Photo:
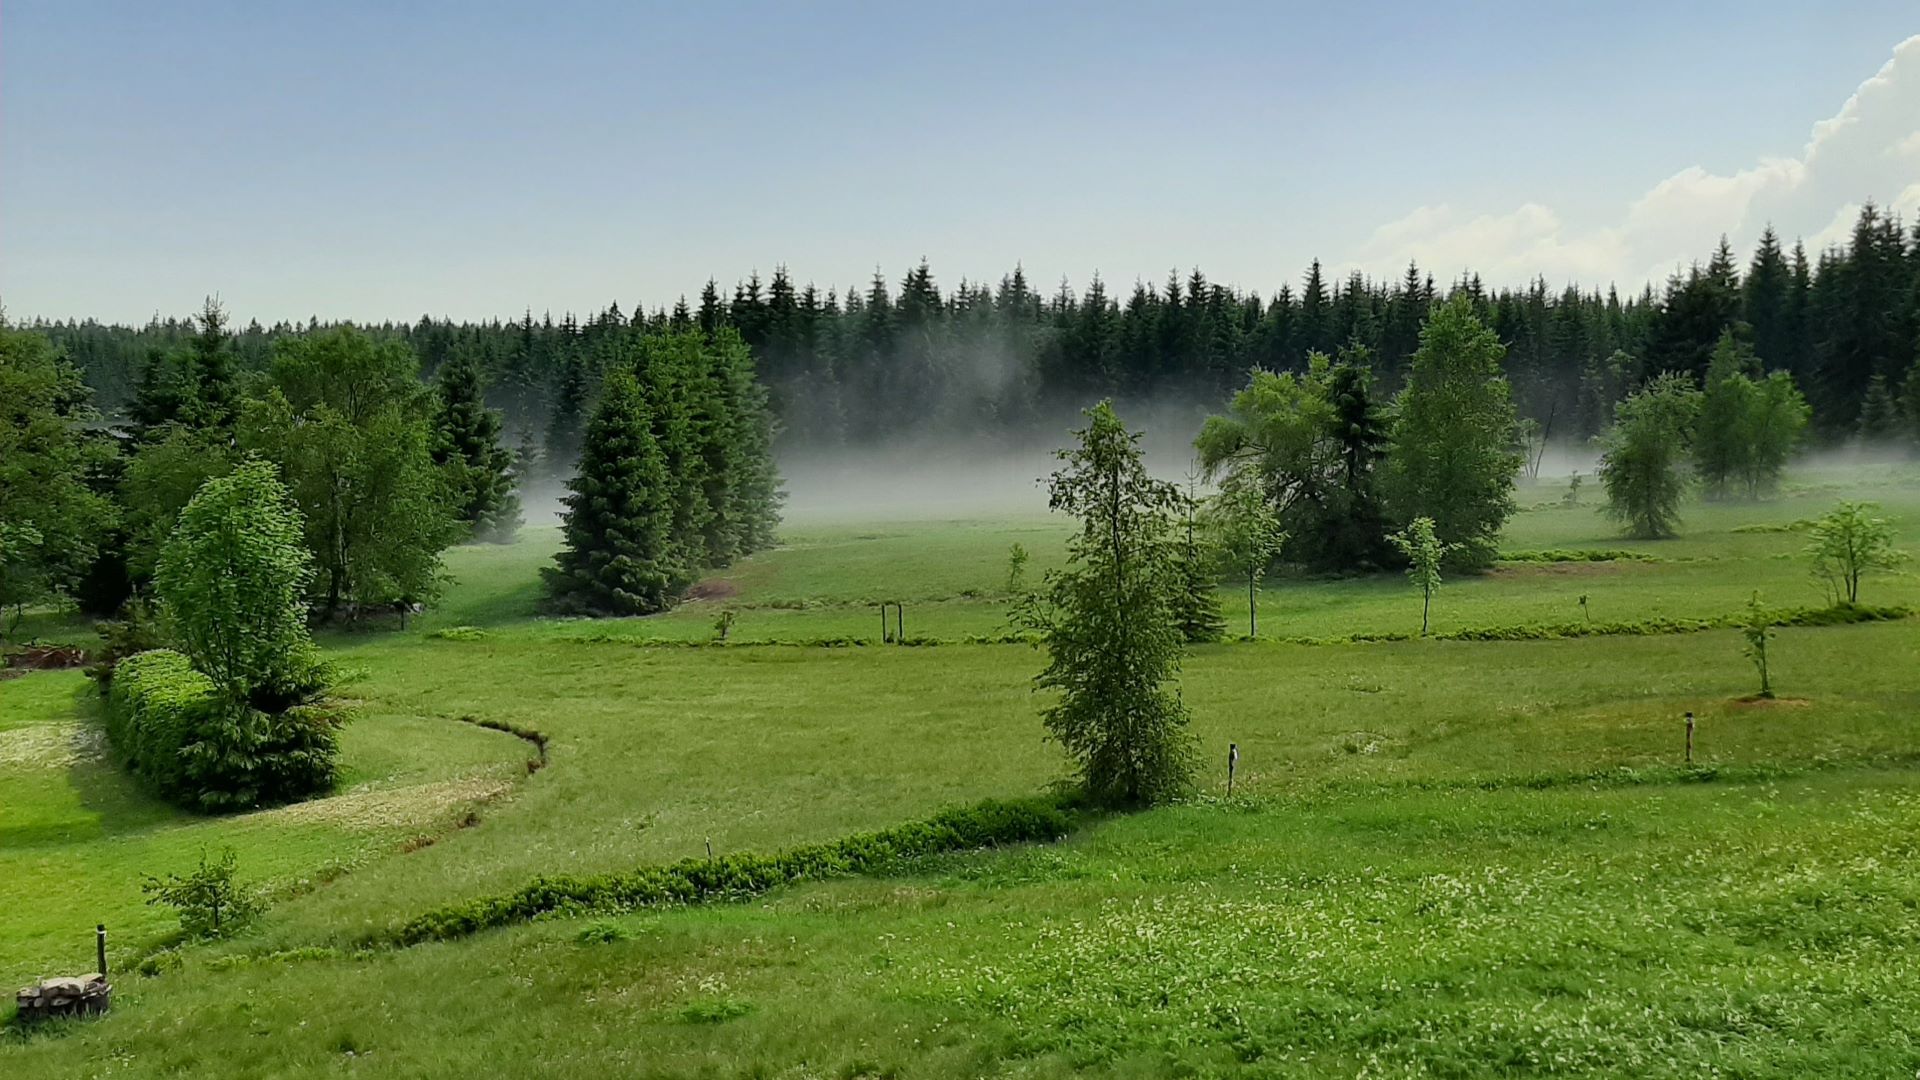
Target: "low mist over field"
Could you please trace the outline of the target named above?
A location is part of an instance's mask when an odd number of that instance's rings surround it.
[[[1920,39],[1913,0],[1412,4],[714,4],[332,0],[323,4],[0,1],[0,987],[0,1079],[1023,1080],[1920,1079]]]

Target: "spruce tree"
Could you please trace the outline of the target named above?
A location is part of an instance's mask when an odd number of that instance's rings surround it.
[[[1182,503],[1184,537],[1178,571],[1178,590],[1174,598],[1175,616],[1184,640],[1189,643],[1218,642],[1225,631],[1225,622],[1213,567],[1215,560],[1212,545],[1199,527],[1198,516],[1200,502],[1195,490],[1199,477],[1198,471],[1189,474],[1188,488]]]
[[[560,376],[546,434],[544,457],[548,467],[557,477],[573,467],[581,454],[582,429],[588,406],[588,378],[582,359],[575,350],[569,349],[562,355]]]
[[[677,603],[691,579],[691,572],[672,542],[673,488],[664,455],[655,435],[653,411],[633,373],[617,369],[608,375],[600,400],[586,428],[579,468],[570,481],[562,529],[564,546],[553,566],[542,571],[549,596],[559,610],[596,615],[641,615],[665,610]]]
[[[236,418],[239,400],[225,310],[216,297],[209,296],[195,319],[198,329],[190,346],[192,396],[188,414],[189,423],[197,427],[231,429]]]
[[[485,405],[479,368],[470,351],[460,350],[449,357],[436,374],[437,391],[432,448],[433,459],[445,472],[455,515],[469,527],[473,538],[498,543],[511,542],[521,522],[520,505],[514,490],[514,456],[500,441],[502,422],[499,414]]]
[[[1885,376],[1876,373],[1869,379],[1863,399],[1857,427],[1857,436],[1863,443],[1885,443],[1897,438],[1900,425],[1899,410]]]

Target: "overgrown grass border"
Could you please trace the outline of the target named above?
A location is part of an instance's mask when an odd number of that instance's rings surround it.
[[[734,901],[761,895],[781,885],[884,871],[930,855],[1014,844],[1055,841],[1069,833],[1075,821],[1065,797],[1050,796],[1015,800],[989,800],[967,807],[947,810],[923,820],[768,854],[741,852],[708,859],[690,858],[615,874],[538,876],[513,892],[468,900],[429,911],[366,943],[402,946],[461,938],[488,929],[523,923],[554,913],[579,914]]]

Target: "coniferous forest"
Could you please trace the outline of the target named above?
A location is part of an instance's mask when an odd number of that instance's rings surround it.
[[[1764,370],[1789,372],[1812,406],[1815,439],[1913,438],[1920,409],[1920,227],[1868,204],[1845,245],[1813,253],[1768,231],[1744,259],[1725,243],[1679,275],[1632,293],[1538,280],[1524,288],[1490,288],[1472,274],[1443,282],[1415,264],[1393,281],[1329,276],[1318,263],[1269,296],[1210,279],[1199,269],[1116,291],[1096,275],[1082,286],[1035,284],[1017,267],[996,283],[961,281],[944,288],[924,261],[896,284],[878,272],[863,288],[821,288],[781,268],[665,305],[459,323],[425,317],[416,323],[361,326],[370,337],[408,343],[429,378],[449,364],[474,366],[521,462],[560,477],[577,456],[602,381],[639,339],[694,330],[710,338],[731,326],[750,349],[789,447],[864,446],[910,438],[1047,430],[1094,398],[1216,403],[1243,383],[1248,369],[1301,370],[1312,352],[1366,356],[1376,397],[1386,400],[1402,385],[1424,321],[1435,303],[1459,292],[1506,345],[1504,365],[1519,415],[1551,442],[1582,442],[1605,431],[1619,402],[1656,375],[1673,371],[1704,380],[1721,334],[1731,330]],[[104,412],[124,411],[192,375],[193,319],[156,319],[141,328],[82,322],[35,322],[85,374]],[[324,331],[320,324],[253,324],[233,330],[234,364],[265,371],[276,340]]]

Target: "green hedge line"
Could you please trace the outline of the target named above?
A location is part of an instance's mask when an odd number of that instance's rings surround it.
[[[1057,840],[1068,832],[1073,821],[1058,799],[1037,798],[1013,801],[991,800],[969,807],[945,811],[925,820],[770,854],[736,853],[710,859],[692,859],[610,875],[538,877],[514,892],[443,907],[412,919],[387,936],[388,943],[404,945],[466,936],[482,930],[524,922],[556,911],[623,910],[645,907],[744,899],[789,883],[879,871],[916,857],[1007,844]]]
[[[1650,636],[1693,633],[1733,627],[1744,622],[1744,614],[1729,614],[1707,619],[1657,617],[1640,620],[1548,623],[1463,628],[1429,635],[1431,640],[1479,642],[1500,641],[1555,640],[1604,636]],[[1901,620],[1913,617],[1916,612],[1906,606],[1838,605],[1826,607],[1781,608],[1770,613],[1772,626],[1818,627]],[[1287,644],[1324,645],[1404,642],[1418,639],[1417,633],[1389,631],[1385,632],[1363,632],[1338,637],[1274,639]],[[1237,640],[1244,642],[1251,640],[1242,635]]]
[[[1622,549],[1543,549],[1510,551],[1499,554],[1497,561],[1511,563],[1568,563],[1621,561],[1642,562],[1659,562],[1659,557],[1644,552]]]
[[[107,694],[106,729],[111,745],[132,773],[162,798],[191,809],[212,812],[236,810],[294,800],[329,788],[334,780],[339,718],[321,705],[300,705],[275,715],[223,700],[211,681],[178,652],[161,649],[134,654],[116,664]]]

